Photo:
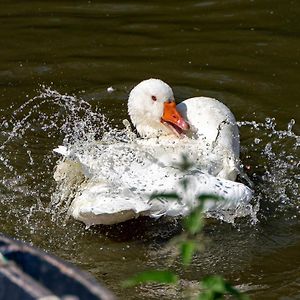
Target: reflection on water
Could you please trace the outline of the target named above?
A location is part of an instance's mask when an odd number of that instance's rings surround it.
[[[118,283],[131,274],[148,268],[169,267],[179,272],[185,280],[179,290],[157,286],[126,291],[126,299],[182,298],[184,286],[192,286],[199,277],[211,273],[220,273],[251,295],[253,299],[275,299],[285,296],[289,299],[299,297],[299,251],[300,241],[299,212],[299,82],[300,40],[299,3],[295,1],[229,1],[188,1],[184,4],[174,1],[170,4],[157,2],[121,3],[71,3],[67,1],[56,3],[37,1],[23,5],[16,1],[4,1],[1,5],[0,16],[1,20],[0,37],[6,44],[1,48],[0,77],[0,142],[0,203],[1,231],[32,243],[37,246],[49,250],[89,271],[120,295],[124,294]],[[240,126],[243,164],[255,184],[255,200],[259,203],[258,224],[252,225],[250,219],[240,219],[233,225],[210,221],[204,232],[211,240],[204,253],[197,255],[190,271],[183,271],[174,257],[173,246],[165,247],[167,241],[181,230],[180,225],[175,221],[141,219],[110,228],[94,227],[86,231],[83,225],[72,220],[65,221],[65,214],[54,214],[48,207],[55,188],[53,172],[58,157],[51,150],[61,143],[101,137],[104,131],[112,131],[115,135],[123,128],[122,121],[127,116],[126,101],[129,89],[141,80],[152,76],[162,78],[172,86],[178,100],[197,95],[213,96],[225,102],[236,115]],[[106,92],[111,85],[115,92]]]

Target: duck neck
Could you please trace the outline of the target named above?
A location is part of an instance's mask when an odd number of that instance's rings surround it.
[[[132,121],[141,137],[146,138],[153,138],[170,135],[170,134],[169,130],[162,124],[145,118],[137,121],[133,119],[132,120]]]

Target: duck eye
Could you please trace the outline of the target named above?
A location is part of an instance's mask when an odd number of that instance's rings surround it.
[[[157,101],[157,100],[156,96],[153,96],[151,97],[153,101]]]

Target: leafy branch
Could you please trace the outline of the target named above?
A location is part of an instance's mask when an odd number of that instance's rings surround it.
[[[176,284],[178,281],[178,276],[174,274],[174,273],[167,270],[151,270],[153,271],[148,271],[139,273],[134,276],[131,278],[123,282],[122,286],[125,287],[130,287],[141,284],[146,283],[157,283],[172,284]]]
[[[205,224],[205,218],[203,210],[205,206],[205,201],[222,201],[223,199],[214,195],[206,194],[202,194],[197,196],[198,205],[182,220],[185,233],[179,240],[177,243],[179,248],[181,261],[184,267],[190,266],[194,255],[201,247],[196,241],[196,237],[202,232]],[[201,300],[214,300],[223,299],[225,295],[229,294],[239,300],[249,300],[248,296],[242,293],[223,278],[217,275],[212,275],[202,278],[199,282],[201,292],[198,294],[196,299]],[[177,284],[179,280],[178,275],[168,270],[153,270],[139,273],[123,282],[123,287],[132,287],[141,284],[152,283]],[[163,199],[181,202],[182,200],[180,196],[176,193],[155,193],[151,195],[150,200],[157,199]],[[182,163],[177,165],[183,173],[187,171],[193,166],[186,156],[182,156]],[[189,187],[189,183],[188,179],[184,178],[180,182],[184,190],[187,191]]]

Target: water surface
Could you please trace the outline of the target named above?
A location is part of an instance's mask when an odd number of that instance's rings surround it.
[[[120,281],[135,273],[150,268],[170,267],[182,276],[186,285],[192,285],[204,275],[217,272],[248,293],[252,299],[296,299],[300,297],[299,149],[299,123],[300,3],[296,1],[245,1],[222,1],[122,1],[118,2],[68,1],[2,1],[0,5],[0,38],[2,45],[0,49],[0,139],[2,146],[0,151],[0,203],[1,231],[56,254],[88,271],[114,291],[122,299],[183,299],[183,288],[165,288],[156,285],[152,289],[140,288],[125,291],[120,288]],[[236,220],[234,225],[213,221],[206,227],[205,234],[211,241],[204,253],[197,255],[190,270],[183,270],[178,261],[173,259],[174,249],[165,247],[169,239],[181,230],[179,225],[162,220],[158,222],[143,219],[110,229],[96,227],[86,230],[81,223],[71,220],[64,223],[65,214],[56,215],[47,208],[55,189],[53,170],[58,158],[51,150],[62,142],[66,135],[78,138],[77,132],[102,131],[108,127],[122,126],[122,120],[127,117],[126,103],[129,90],[141,80],[150,77],[162,78],[172,86],[178,102],[189,97],[200,95],[218,98],[231,108],[240,124],[243,162],[256,186],[255,202],[259,203],[258,222],[254,225],[252,218]],[[111,85],[114,89],[113,94],[106,91]]]

